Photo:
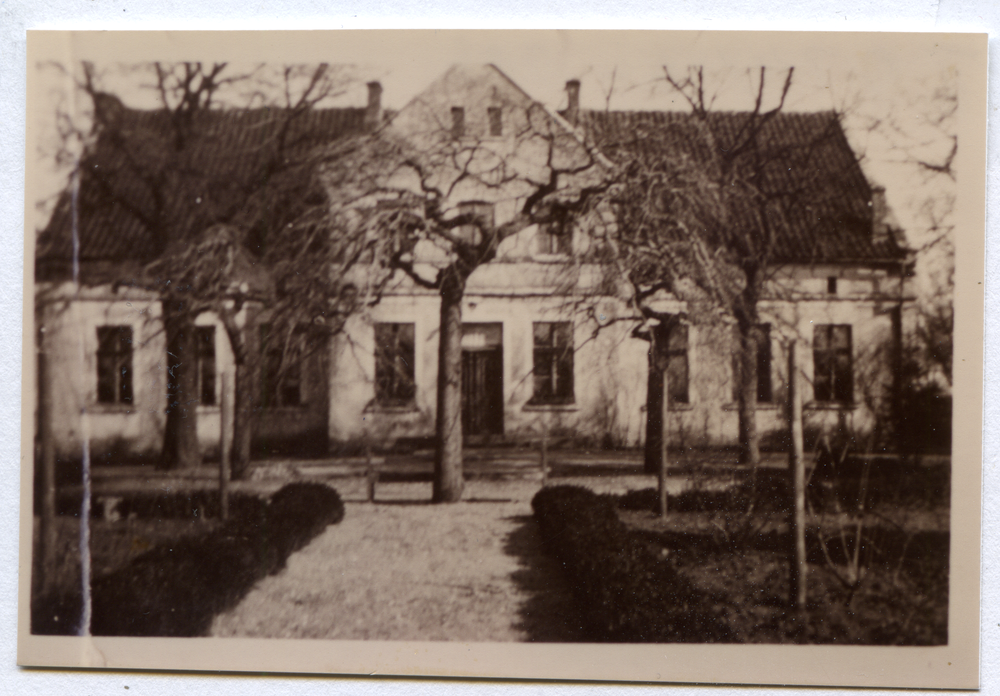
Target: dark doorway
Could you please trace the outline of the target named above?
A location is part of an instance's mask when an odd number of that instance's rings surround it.
[[[503,356],[501,324],[464,324],[463,329],[462,388],[463,403],[462,407],[463,431],[465,436],[473,438],[503,434]]]

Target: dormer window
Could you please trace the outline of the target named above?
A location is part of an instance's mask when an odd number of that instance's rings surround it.
[[[554,224],[549,224],[540,226],[537,236],[537,253],[541,255],[568,255],[571,250],[572,239],[570,230]]]
[[[463,202],[458,205],[459,215],[473,215],[478,223],[461,225],[458,229],[458,235],[461,240],[469,244],[478,245],[483,239],[483,229],[491,229],[494,224],[494,208],[492,204],[484,202]]]
[[[572,250],[572,226],[567,218],[565,211],[557,210],[549,222],[539,225],[536,237],[537,243],[537,254],[542,255],[569,255]]]
[[[464,137],[465,133],[465,111],[463,107],[451,107],[451,114],[452,119],[451,132],[453,138],[458,139]]]
[[[489,126],[489,132],[490,136],[502,136],[502,111],[500,107],[489,107],[487,111]]]

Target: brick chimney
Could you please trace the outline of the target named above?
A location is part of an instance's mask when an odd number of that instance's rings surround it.
[[[373,130],[379,126],[381,119],[381,103],[382,87],[379,81],[367,82],[368,94],[368,102],[366,108],[364,119],[366,130]]]
[[[564,113],[565,118],[573,127],[577,126],[579,114],[579,103],[580,81],[576,79],[571,79],[566,82],[566,89],[568,101],[567,107]]]
[[[875,243],[883,242],[888,240],[890,233],[888,221],[888,210],[885,193],[885,188],[879,184],[872,187],[872,197],[870,203],[872,215],[872,241]]]

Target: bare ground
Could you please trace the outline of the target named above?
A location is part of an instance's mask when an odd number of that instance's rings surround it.
[[[360,485],[338,486],[346,502],[345,520],[331,527],[290,558],[285,570],[260,582],[235,609],[215,617],[210,635],[230,637],[484,641],[578,641],[580,634],[570,592],[554,560],[544,554],[529,503],[539,484],[526,481],[503,482],[469,481],[462,502],[451,505],[429,505],[430,484],[402,483],[380,485],[376,504],[364,503]],[[606,482],[608,490],[625,489],[621,476]]]

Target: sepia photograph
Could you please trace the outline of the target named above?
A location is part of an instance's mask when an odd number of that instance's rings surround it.
[[[396,32],[29,34],[21,554],[19,663],[33,665],[363,673],[377,652],[400,651],[387,674],[575,679],[960,687],[977,685],[983,289],[959,290],[963,262],[981,278],[984,237],[985,39],[979,35],[404,31]],[[973,361],[956,371],[958,297]],[[851,665],[834,678],[802,665],[802,654]],[[749,666],[747,645],[768,646],[769,662]]]

